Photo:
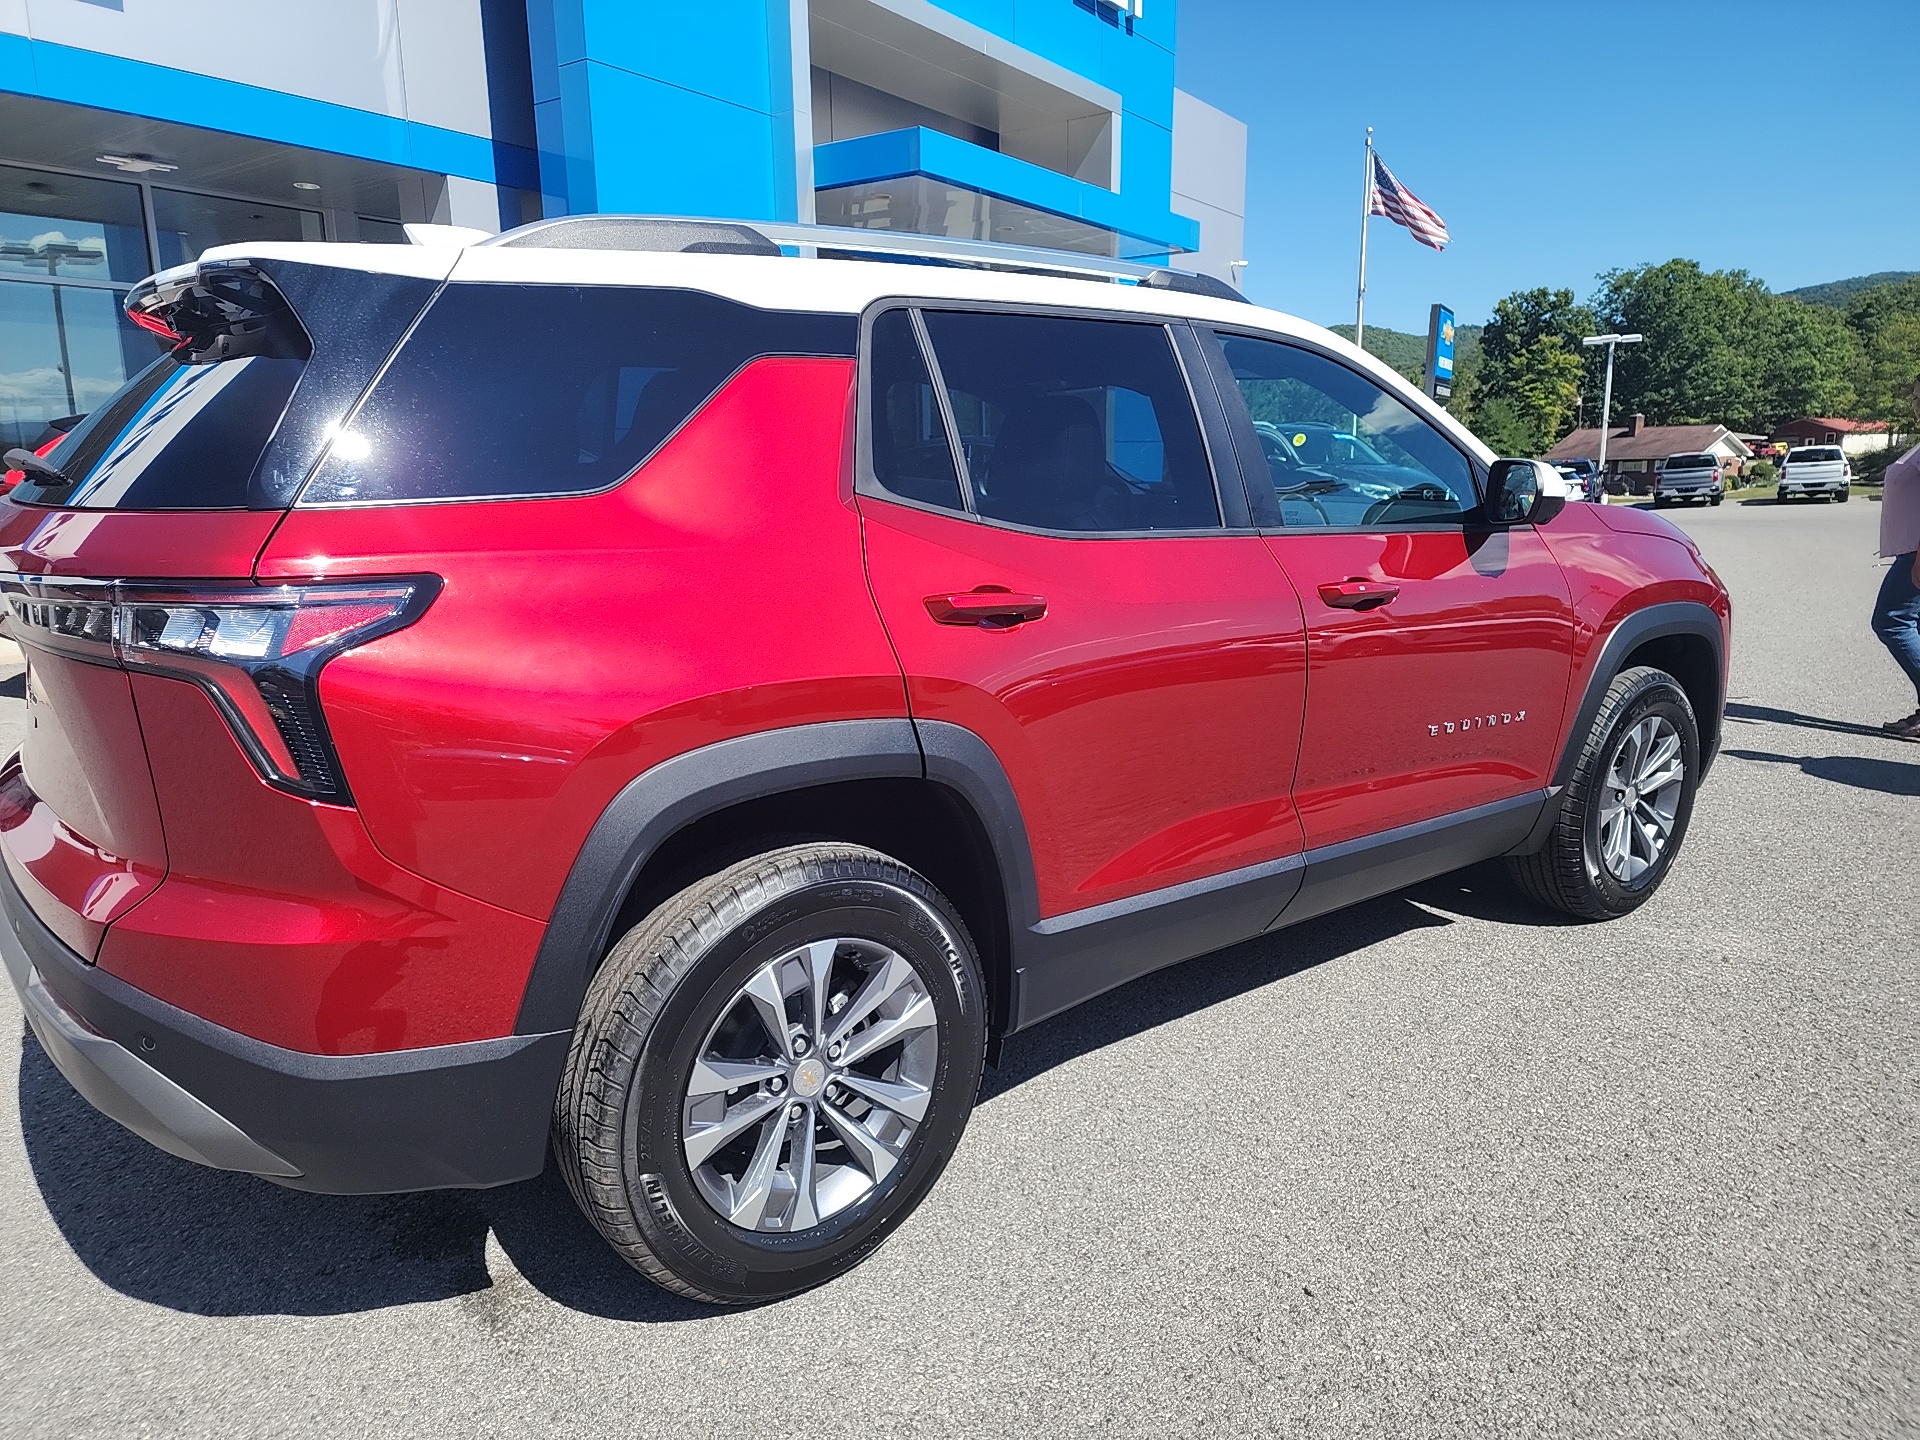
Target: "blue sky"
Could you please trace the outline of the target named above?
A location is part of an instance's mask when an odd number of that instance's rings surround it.
[[[1431,301],[1449,302],[1463,321],[1481,321],[1507,292],[1537,285],[1568,286],[1584,299],[1602,270],[1686,256],[1713,268],[1745,268],[1777,291],[1882,270],[1920,270],[1920,0],[1739,0],[1644,0],[1418,3],[1408,0],[1179,0],[1178,83],[1249,124],[1247,290],[1254,300],[1326,324],[1353,320],[1364,128],[1401,181],[1446,219],[1454,244],[1436,254],[1384,218],[1371,221],[1367,320],[1422,333]]]

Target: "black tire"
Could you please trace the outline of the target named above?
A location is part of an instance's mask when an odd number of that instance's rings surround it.
[[[871,1254],[924,1198],[954,1152],[977,1098],[985,1052],[984,988],[974,944],[953,907],[921,875],[877,852],[843,843],[798,844],[744,860],[679,892],[616,942],[589,989],[556,1101],[552,1142],[562,1174],[588,1220],[629,1264],[671,1292],[715,1304],[754,1304],[796,1293],[841,1275]],[[907,960],[933,1004],[938,1042],[927,1107],[890,1172],[861,1198],[817,1225],[783,1234],[737,1228],[706,1199],[688,1163],[681,1132],[688,1078],[714,1028],[758,969],[809,941],[840,937],[869,941]],[[774,1162],[791,1161],[794,1139],[775,1136]]]
[[[1711,507],[1717,507],[1721,505],[1724,497],[1721,495],[1713,495],[1708,502]]]
[[[1650,898],[1670,870],[1685,838],[1698,783],[1700,750],[1697,721],[1685,691],[1670,674],[1647,666],[1622,671],[1611,683],[1580,752],[1572,777],[1561,798],[1559,813],[1544,847],[1534,854],[1508,858],[1508,870],[1521,890],[1538,902],[1585,920],[1607,920],[1627,914]],[[1660,857],[1630,883],[1617,878],[1600,860],[1601,801],[1608,770],[1627,736],[1644,720],[1655,714],[1667,720],[1679,735],[1684,772],[1672,827]]]
[[[1666,507],[1667,502],[1662,496],[1655,495],[1652,500],[1652,508],[1656,510]]]
[[[1835,494],[1834,498],[1837,503],[1846,503],[1850,498],[1850,489],[1845,489]]]

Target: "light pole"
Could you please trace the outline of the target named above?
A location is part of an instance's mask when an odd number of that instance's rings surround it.
[[[1643,336],[1637,333],[1629,334],[1610,333],[1606,335],[1583,337],[1582,346],[1606,346],[1607,360],[1603,396],[1603,407],[1599,430],[1600,442],[1597,466],[1604,496],[1608,434],[1610,427],[1610,410],[1615,352],[1618,345],[1642,342]]]

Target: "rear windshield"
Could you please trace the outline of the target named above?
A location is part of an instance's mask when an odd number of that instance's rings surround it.
[[[1685,454],[1668,457],[1664,467],[1671,470],[1709,468],[1716,464],[1716,457],[1711,454]]]
[[[429,308],[300,497],[301,505],[581,494],[612,486],[634,470],[741,366],[760,355],[853,355],[857,317],[763,310],[698,292],[573,286],[468,284],[448,286]]]
[[[190,365],[167,355],[155,361],[77,427],[46,457],[75,483],[54,502],[80,509],[245,508],[250,477],[288,402],[305,361],[259,356]],[[31,501],[43,487],[21,497]]]
[[[1842,450],[1837,447],[1816,447],[1791,451],[1786,458],[1789,463],[1840,462],[1844,458]]]
[[[88,509],[167,510],[284,508],[312,468],[326,438],[432,294],[433,280],[283,261],[261,261],[222,272],[250,286],[274,312],[257,331],[258,315],[242,314],[233,322],[261,342],[251,345],[217,343],[218,323],[209,327],[204,309],[197,317],[196,341],[154,353],[159,357],[79,423],[46,458],[69,483],[33,474],[11,493],[22,503]],[[188,325],[170,309],[161,320]]]

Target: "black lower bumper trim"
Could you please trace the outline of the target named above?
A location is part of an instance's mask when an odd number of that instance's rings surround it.
[[[549,1116],[571,1034],[556,1032],[368,1055],[321,1056],[274,1047],[172,1006],[89,965],[47,929],[0,866],[0,953],[42,1047],[82,1096],[103,1112],[168,1151],[214,1167],[257,1173],[294,1188],[335,1193],[380,1193],[449,1187],[484,1187],[530,1178],[543,1168]]]

